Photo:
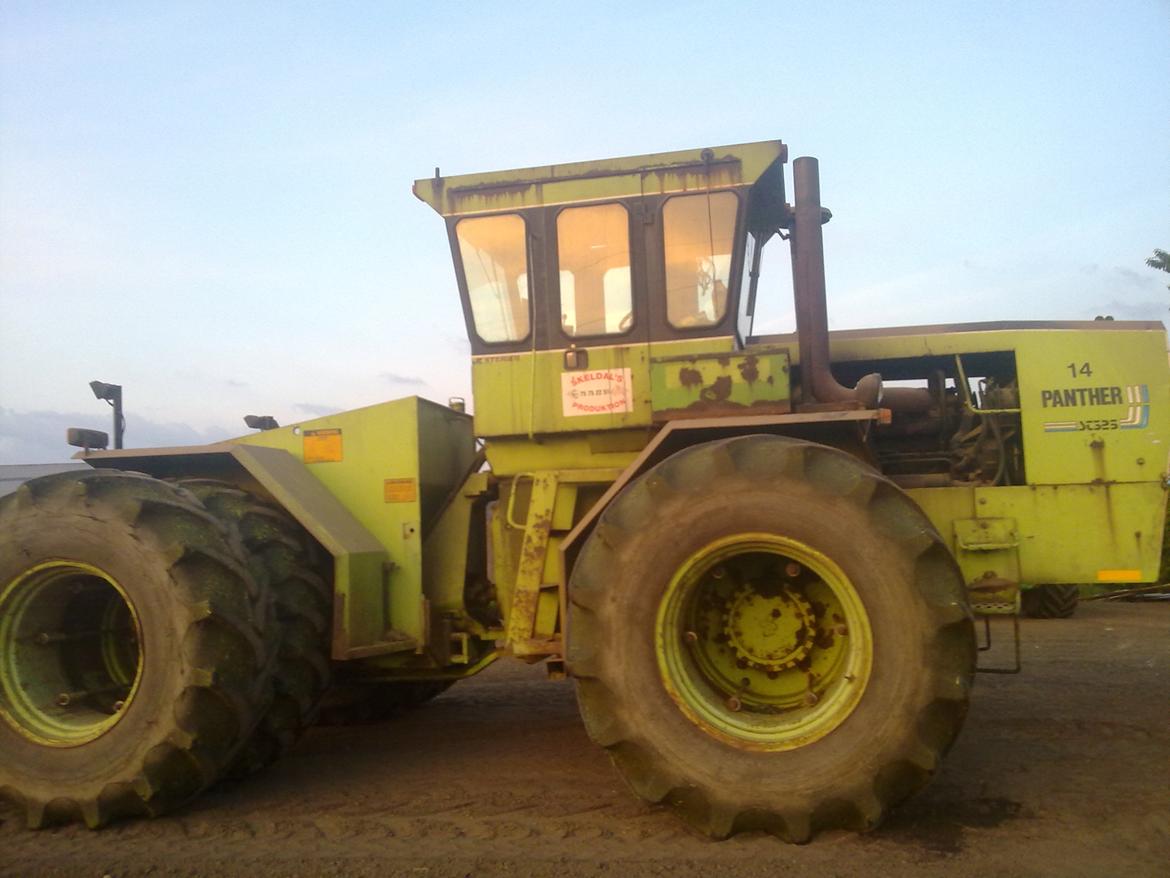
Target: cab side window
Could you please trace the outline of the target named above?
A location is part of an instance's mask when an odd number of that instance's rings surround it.
[[[530,333],[530,300],[525,229],[524,220],[516,214],[461,219],[455,227],[476,334],[485,342],[513,342],[525,339]]]
[[[730,191],[671,197],[663,206],[663,220],[667,309],[667,319],[672,326],[682,329],[709,326],[720,322],[726,313],[738,200]]]

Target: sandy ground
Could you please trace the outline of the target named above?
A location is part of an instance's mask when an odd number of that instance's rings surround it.
[[[212,791],[175,817],[122,824],[97,833],[75,826],[28,833],[8,812],[0,811],[0,874],[28,876],[352,876],[781,875],[1113,876],[1170,875],[1170,604],[1083,604],[1074,620],[1023,621],[1025,674],[1017,677],[980,675],[968,724],[934,784],[870,834],[829,833],[800,848],[755,834],[715,843],[693,835],[669,814],[629,795],[605,754],[588,741],[579,722],[571,684],[547,682],[541,669],[507,661],[446,693],[427,707],[382,724],[313,730],[291,755],[260,777]]]

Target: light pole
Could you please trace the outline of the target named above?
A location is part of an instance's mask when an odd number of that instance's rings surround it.
[[[114,449],[122,449],[125,423],[122,411],[122,386],[98,381],[91,381],[90,386],[96,398],[106,401],[113,407],[114,445]]]

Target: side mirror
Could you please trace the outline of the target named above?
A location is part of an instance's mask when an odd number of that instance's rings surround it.
[[[66,441],[70,446],[82,448],[86,451],[93,449],[107,449],[109,444],[109,435],[103,431],[81,428],[67,428],[66,435]]]

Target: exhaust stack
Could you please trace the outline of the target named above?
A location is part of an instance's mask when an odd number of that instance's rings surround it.
[[[856,403],[865,408],[875,408],[881,398],[881,376],[875,373],[864,376],[853,389],[837,383],[830,370],[822,225],[828,218],[820,203],[818,161],[812,157],[798,157],[793,162],[794,196],[795,205],[791,233],[791,246],[796,327],[799,347],[802,392],[805,402],[832,403]]]

